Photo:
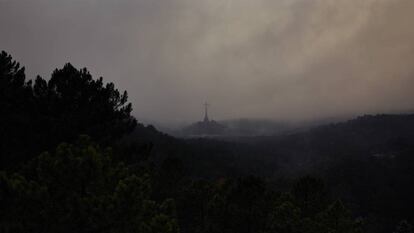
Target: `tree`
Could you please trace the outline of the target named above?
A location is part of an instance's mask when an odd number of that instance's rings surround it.
[[[45,123],[52,126],[50,133],[60,141],[72,140],[82,133],[90,136],[99,143],[107,144],[127,133],[131,132],[134,128],[136,124],[136,120],[131,116],[132,106],[127,100],[128,96],[126,90],[121,94],[115,87],[113,83],[109,83],[104,85],[102,77],[96,80],[94,80],[86,68],[78,70],[68,63],[62,69],[58,69],[53,72],[50,80],[46,82],[42,77],[37,77],[34,86],[34,92],[38,107]]]
[[[292,190],[292,194],[294,198],[296,203],[301,209],[304,217],[313,216],[321,211],[326,208],[329,203],[329,193],[323,181],[323,180],[309,176],[305,176],[297,181]]]
[[[30,96],[31,92],[31,82],[26,82],[25,72],[25,68],[20,66],[20,64],[12,59],[11,55],[10,55],[3,50],[0,54],[0,94],[1,104],[2,110],[10,110],[18,107],[15,102],[21,101],[26,95]],[[5,100],[12,101],[8,103]]]
[[[323,230],[324,231],[336,233],[347,233],[360,232],[360,224],[353,219],[350,212],[343,204],[341,200],[337,200],[327,207],[328,208],[318,215],[317,219]]]
[[[24,67],[20,67],[19,63],[13,60],[11,56],[4,51],[0,52],[0,169],[10,164],[14,164],[17,162],[28,153],[30,148],[34,145],[33,138],[31,133],[24,133],[32,131],[32,122],[30,117],[32,117],[35,107],[33,104],[33,96],[31,82],[27,82],[26,80]]]
[[[269,216],[269,228],[267,232],[271,233],[276,232],[292,233],[299,232],[298,228],[300,223],[300,212],[299,208],[295,206],[290,201],[285,201],[281,203],[276,205],[272,211]]]
[[[225,180],[224,182],[217,186],[216,192],[209,204],[209,216],[211,228],[215,229],[215,232],[243,232],[247,233],[256,232],[261,232],[265,225],[268,208],[269,208],[267,198],[268,191],[265,181],[258,177],[248,176],[233,180]]]
[[[78,70],[68,63],[61,69],[56,69],[48,81],[38,76],[34,83],[25,80],[24,70],[10,55],[3,51],[0,55],[0,150],[0,169],[7,169],[14,168],[36,156],[43,151],[52,149],[62,142],[74,142],[79,135],[83,134],[91,136],[95,141],[103,145],[112,145],[124,135],[131,132],[137,124],[135,118],[131,116],[132,104],[127,102],[128,97],[127,92],[120,93],[115,87],[113,83],[104,84],[102,78],[94,80],[86,68]]]
[[[20,174],[7,174],[4,172],[0,172],[0,232],[8,233],[15,232],[26,232],[30,229],[33,232],[43,232],[45,225],[44,221],[45,217],[42,211],[46,203],[47,195],[47,189],[36,182],[28,180]]]
[[[395,231],[392,233],[413,233],[413,229],[412,225],[405,220],[401,220],[403,221],[399,222],[397,226]]]
[[[82,137],[75,145],[69,144],[60,144],[53,153],[45,152],[28,165],[22,174],[8,175],[4,173],[0,175],[0,202],[2,209],[0,221],[0,232],[109,232],[178,233],[178,226],[175,217],[175,208],[174,201],[168,200],[158,202],[151,200],[152,181],[148,175],[137,175],[132,173],[122,164],[116,164],[111,161],[111,150],[103,150],[98,146],[90,141],[88,137]]]

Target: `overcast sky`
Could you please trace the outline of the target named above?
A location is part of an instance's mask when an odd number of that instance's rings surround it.
[[[69,61],[78,68],[87,67],[95,77],[103,76],[104,80],[114,82],[119,89],[128,91],[137,118],[163,122],[194,121],[203,119],[202,105],[205,100],[211,103],[211,117],[217,120],[242,117],[284,119],[308,119],[370,113],[402,111],[414,109],[414,0],[117,0],[0,0],[0,50],[5,50],[26,67],[26,74],[30,78],[40,75],[48,79],[52,71]]]

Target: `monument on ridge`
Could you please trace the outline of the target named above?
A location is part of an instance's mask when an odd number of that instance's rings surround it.
[[[210,106],[207,102],[203,104],[204,108],[204,117],[203,121],[200,121],[193,124],[183,129],[183,133],[187,135],[194,136],[217,136],[222,135],[226,132],[226,127],[223,125],[213,120],[209,119],[208,111]]]
[[[209,105],[206,101],[204,104],[205,110],[204,122],[209,122],[208,115],[208,109]]]

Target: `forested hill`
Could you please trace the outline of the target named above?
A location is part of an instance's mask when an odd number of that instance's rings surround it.
[[[414,189],[412,185],[414,178],[413,115],[390,115],[364,116],[348,122],[328,125],[289,135],[268,137],[249,137],[243,140],[230,141],[200,138],[178,139],[162,133],[153,127],[139,124],[133,116],[127,93],[118,91],[113,83],[104,83],[103,78],[94,79],[87,69],[77,69],[69,63],[53,71],[50,78],[26,79],[24,68],[5,52],[0,52],[0,232],[85,233],[95,232],[192,233],[196,232],[213,233],[314,233],[318,232],[345,233],[384,233],[388,232],[411,233],[414,219]]]
[[[345,159],[360,159],[374,157],[394,157],[412,149],[414,142],[414,114],[409,114],[393,115],[366,115],[348,121],[320,126],[285,135],[229,138],[224,137],[212,139],[198,138],[200,139],[175,140],[177,150],[181,152],[176,154],[185,162],[191,165],[189,169],[197,176],[217,176],[233,174],[253,174],[270,175],[281,174],[298,175],[313,171],[320,171],[321,166],[325,169]]]
[[[414,114],[405,114],[403,115],[370,115],[362,116],[346,122],[317,127],[311,130],[288,137],[288,140],[295,140],[300,139],[308,146],[315,146],[313,148],[338,150],[342,148],[347,148],[367,152],[371,155],[383,152],[391,152],[395,150],[399,150],[406,146],[413,145],[414,139]]]
[[[368,115],[359,117],[345,122],[325,125],[301,132],[289,135],[272,137],[265,137],[255,140],[255,144],[263,148],[268,148],[280,155],[299,156],[303,156],[314,159],[309,162],[316,162],[322,157],[337,160],[342,157],[347,156],[351,157],[382,156],[392,156],[407,150],[411,148],[414,143],[414,114],[406,114],[404,115]]]
[[[197,139],[187,140],[187,145],[193,150],[188,154],[182,153],[180,157],[185,167],[196,177],[235,177],[255,174],[273,180],[275,186],[282,190],[289,185],[289,180],[309,174],[324,178],[333,193],[351,206],[355,215],[363,218],[368,229],[373,232],[391,232],[394,225],[400,219],[413,219],[412,209],[414,209],[414,189],[412,185],[414,178],[414,114],[400,114],[398,115],[368,115],[359,117],[349,121],[321,126],[304,131],[282,136],[254,137],[247,137],[237,141],[222,141],[207,139]]]

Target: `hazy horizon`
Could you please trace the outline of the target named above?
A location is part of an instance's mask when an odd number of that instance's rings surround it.
[[[192,122],[202,120],[204,100],[211,103],[210,116],[216,120],[247,118],[285,120],[289,119],[295,121],[353,116],[364,114],[387,113],[410,111],[414,110],[414,43],[414,30],[412,26],[414,1],[406,0],[256,0],[209,0],[123,0],[119,1],[101,0],[0,0],[0,50],[5,50],[26,67],[26,75],[30,80],[38,74],[48,79],[52,71],[68,62],[78,68],[87,67],[95,78],[102,76],[106,82],[114,82],[118,90],[127,90],[134,109],[133,113],[138,119],[163,123]]]

